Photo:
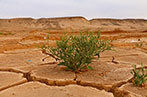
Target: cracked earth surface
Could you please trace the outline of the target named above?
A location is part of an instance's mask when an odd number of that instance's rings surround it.
[[[11,35],[8,34],[0,35],[0,97],[147,97],[147,83],[145,83],[145,87],[137,87],[132,84],[130,80],[134,77],[129,73],[133,69],[133,65],[136,64],[138,68],[140,67],[139,63],[143,63],[144,67],[147,68],[147,32],[136,32],[115,31],[101,32],[101,39],[110,39],[114,47],[114,51],[106,51],[100,54],[100,60],[95,60],[90,64],[95,70],[89,70],[85,72],[81,72],[76,74],[70,71],[65,71],[63,66],[57,66],[57,62],[53,58],[49,58],[44,61],[41,60],[47,55],[42,54],[40,49],[36,47],[43,45],[42,44],[45,42],[45,38],[48,34],[44,32],[39,30],[33,31],[23,32],[19,33],[14,31]],[[49,40],[50,46],[55,46],[55,41],[60,39],[60,36],[63,36],[65,34],[58,32],[51,32]],[[76,35],[80,33],[76,32],[73,32],[69,35],[73,34]]]
[[[146,64],[147,54],[137,49],[129,50],[131,49],[125,49],[115,48],[115,51],[107,51],[101,54],[101,56],[100,60],[94,60],[91,64],[91,66],[95,69],[93,70],[88,70],[87,72],[83,72],[76,74],[70,71],[66,71],[61,67],[57,66],[57,65],[54,59],[50,58],[44,61],[40,60],[46,56],[41,53],[40,49],[27,49],[11,51],[6,51],[5,53],[1,53],[0,56],[1,63],[0,64],[0,97],[56,97],[110,97],[146,97],[147,95],[146,93],[147,89],[146,87],[140,88],[141,87],[136,87],[130,83],[130,81],[133,77],[130,73],[130,72],[133,68],[133,64],[139,64],[141,59],[142,63]],[[114,63],[110,60],[112,60],[112,56],[115,57],[115,61],[118,63]],[[75,76],[77,76],[76,80]],[[30,60],[32,61],[27,61]]]

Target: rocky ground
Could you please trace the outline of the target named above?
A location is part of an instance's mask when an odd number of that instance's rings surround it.
[[[146,20],[113,20],[109,19],[97,20],[91,20],[89,21],[84,18],[71,18],[47,19],[41,19],[41,21],[33,19],[20,19],[0,20],[0,97],[147,97],[147,82],[145,83],[145,87],[137,87],[132,84],[130,80],[134,77],[129,73],[133,69],[133,65],[136,64],[139,68],[141,63],[147,68],[147,41]],[[46,37],[50,31],[49,42],[49,46],[55,46],[55,42],[61,38],[59,37],[65,35],[64,31],[68,32],[67,35],[79,35],[80,31],[89,30],[97,31],[97,28],[101,28],[101,39],[111,40],[113,47],[114,51],[106,51],[100,54],[101,58],[99,60],[95,60],[90,64],[95,70],[90,70],[76,74],[70,71],[64,71],[63,67],[59,67],[54,59],[49,58],[44,61],[41,60],[47,56],[42,53],[39,47],[46,42]],[[80,28],[83,26],[82,30]],[[115,59],[112,61],[113,57]]]

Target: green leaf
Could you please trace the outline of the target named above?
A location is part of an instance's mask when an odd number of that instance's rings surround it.
[[[141,79],[139,82],[139,85],[142,85],[143,81]]]
[[[133,74],[134,74],[132,70],[130,73]]]
[[[60,62],[58,65],[60,66],[61,65],[65,65],[65,62]]]
[[[72,69],[69,68],[67,67],[64,69],[67,70],[67,71]]]
[[[131,75],[132,73],[134,77],[134,84],[138,86],[141,86],[145,83],[147,74],[145,74],[145,67],[144,69],[143,64],[141,64],[141,68],[136,68],[136,65],[134,65],[134,69],[131,71]]]
[[[93,69],[91,66],[88,66],[89,71],[90,70],[94,70]]]

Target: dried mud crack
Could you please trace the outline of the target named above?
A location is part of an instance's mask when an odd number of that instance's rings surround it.
[[[26,78],[23,77],[23,72],[15,69],[9,68],[3,68],[5,69],[0,69],[0,77],[3,79],[0,80],[1,82],[0,87],[1,85],[0,90],[0,92],[7,89],[20,85],[25,83],[28,82]],[[5,78],[2,77],[6,76],[5,77]]]
[[[16,73],[20,73],[24,74],[25,73],[21,71],[16,69],[10,68],[0,68],[0,71],[4,71]]]
[[[118,89],[120,87],[125,84],[130,82],[132,78],[125,82],[120,82],[113,85],[106,85],[98,83],[90,82],[89,81],[77,80],[78,77],[77,74],[73,80],[52,80],[45,78],[40,78],[33,76],[31,76],[30,72],[28,75],[27,73],[26,79],[28,79],[28,81],[35,81],[51,86],[60,86],[58,87],[62,86],[75,85],[77,85],[86,87],[90,87],[95,88],[99,90],[104,90],[108,92],[113,93],[114,97],[129,97],[128,94],[129,96],[129,92],[125,91],[122,91]]]
[[[131,82],[132,78],[129,79],[129,80],[116,83],[112,85],[107,85],[103,84],[90,81],[79,80],[78,77],[79,77],[78,75],[80,74],[75,73],[75,77],[74,78],[70,80],[66,79],[65,80],[63,79],[58,80],[58,79],[56,80],[48,78],[34,76],[31,71],[29,72],[23,72],[23,71],[11,68],[4,68],[2,69],[1,67],[0,72],[7,72],[19,74],[22,74],[22,78],[26,79],[26,80],[15,82],[15,83],[8,86],[6,86],[2,88],[0,88],[0,92],[7,89],[14,87],[19,86],[28,82],[39,82],[49,86],[59,86],[59,87],[61,86],[76,85],[87,87],[90,87],[95,88],[99,90],[104,90],[108,92],[113,93],[114,97],[129,97],[129,92],[123,90],[119,90],[119,87],[123,86],[124,84],[129,83]],[[144,68],[147,68],[145,65]],[[138,68],[140,68],[139,66]]]
[[[92,82],[85,81],[79,80],[77,80],[78,75],[76,75],[76,77],[72,80],[53,80],[45,78],[41,78],[33,76],[32,77],[32,73],[31,72],[27,72],[27,73],[14,69],[10,68],[6,69],[0,69],[0,72],[11,72],[20,74],[24,75],[22,77],[26,79],[26,80],[18,82],[0,89],[0,92],[7,89],[21,85],[28,82],[38,82],[51,86],[64,86],[73,85],[77,85],[86,87],[90,87],[95,88],[101,90],[105,90],[105,91],[113,93],[115,97],[124,97],[126,96],[120,96],[120,95],[122,92],[120,91],[115,92],[116,89],[126,83],[128,82],[121,82],[111,86],[109,85],[105,85]],[[126,93],[125,91],[122,95],[126,94]],[[117,95],[118,94],[119,94],[119,96]]]
[[[23,83],[27,83],[27,81],[20,81],[22,82],[17,82],[11,85],[4,87],[0,88],[0,92],[7,89],[20,85],[25,84]]]
[[[127,62],[125,63],[129,64],[132,62],[126,60],[129,56],[129,58],[134,57],[131,61],[137,62],[136,61],[136,57],[139,58],[144,58],[139,56],[144,55],[145,58],[146,56],[147,55],[143,52],[138,54],[138,52],[128,51],[128,54],[124,54],[124,53],[118,55],[116,52],[109,52],[106,54],[102,55],[101,60],[92,62],[91,66],[95,68],[96,69],[89,71],[81,73],[75,73],[68,71],[63,70],[63,68],[56,65],[57,64],[55,61],[55,60],[47,61],[41,62],[37,64],[31,65],[27,65],[25,66],[23,65],[19,67],[6,67],[4,66],[0,67],[0,73],[3,72],[12,73],[17,76],[19,76],[19,78],[15,80],[9,85],[7,85],[1,88],[0,86],[0,92],[6,91],[15,87],[19,87],[27,84],[31,82],[31,83],[35,83],[36,82],[42,84],[46,85],[44,86],[57,87],[66,87],[71,85],[75,85],[83,87],[90,87],[95,89],[104,91],[108,93],[112,93],[114,96],[115,97],[131,97],[129,92],[124,89],[125,90],[121,90],[120,88],[125,85],[130,83],[132,79],[132,77],[127,77],[127,78],[124,76],[129,76],[128,73],[128,71],[130,71],[132,67],[129,65],[127,66],[122,64],[122,62]],[[104,78],[109,76],[112,77],[105,80],[105,83],[101,82],[101,79],[106,79]],[[42,58],[39,57],[40,60],[36,60],[39,62],[44,56],[40,57]],[[126,75],[117,79],[116,75],[117,77],[121,76],[122,75]],[[109,80],[110,80],[114,83],[111,84]],[[124,61],[123,57],[126,57],[125,61]],[[144,68],[147,68],[147,66],[144,66]],[[21,79],[26,79],[22,81],[21,80]],[[125,52],[123,51],[119,50],[121,51],[119,52]],[[92,80],[90,79],[93,78],[95,79]],[[138,65],[137,68],[140,68]],[[31,54],[35,54],[37,53],[33,53]],[[7,56],[11,56],[13,55],[9,55]],[[98,78],[95,78],[93,77],[97,77]],[[40,54],[39,52],[38,56]],[[101,78],[99,78],[100,75]],[[111,62],[106,62],[109,61]],[[84,79],[87,78],[89,79]],[[114,76],[114,80],[113,78]],[[108,80],[108,84],[107,82]]]

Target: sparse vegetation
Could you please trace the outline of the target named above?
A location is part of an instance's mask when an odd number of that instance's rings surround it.
[[[13,33],[9,32],[5,35],[16,35]]]
[[[141,43],[136,43],[136,47],[142,47],[143,45],[143,43],[139,42]]]
[[[92,33],[87,32],[86,34],[81,33],[79,36],[72,36],[74,35],[62,37],[61,36],[61,40],[57,41],[56,42],[56,47],[51,47],[43,46],[42,49],[43,53],[47,52],[49,52],[45,54],[47,54],[56,59],[56,60],[60,60],[59,64],[57,65],[62,65],[66,67],[67,70],[70,70],[74,72],[79,72],[88,69],[94,69],[88,64],[90,64],[93,58],[93,56],[98,56],[98,58],[100,57],[100,53],[105,51],[106,50],[110,50],[111,48],[110,42],[108,41],[103,40],[99,40],[100,36],[100,33],[97,33],[97,35],[95,35]]]
[[[0,35],[13,35],[15,34],[10,32],[4,33],[4,32],[0,32]]]
[[[134,67],[134,68],[131,72],[132,75],[133,73],[133,81],[132,81],[134,85],[139,86],[144,86],[145,82],[147,79],[147,72],[145,71],[147,71],[143,66],[143,64],[141,64],[142,67],[137,69],[135,64]]]
[[[0,35],[3,35],[2,31],[1,33],[0,31]]]

